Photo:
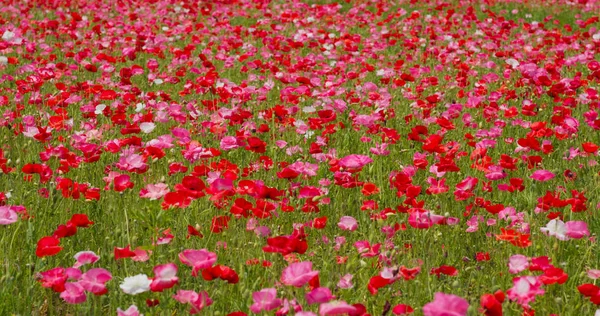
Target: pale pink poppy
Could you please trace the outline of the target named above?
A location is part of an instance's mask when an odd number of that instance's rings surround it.
[[[91,264],[96,262],[101,258],[92,251],[82,251],[74,255],[75,260],[76,258],[76,262],[73,266],[74,268],[78,268],[86,264]]]
[[[172,287],[178,283],[177,270],[177,266],[173,263],[166,263],[168,264],[158,265],[154,267],[153,271],[155,275],[150,286],[151,291],[156,292],[161,292]]]
[[[556,237],[558,239],[564,241],[570,239],[567,235],[567,229],[565,223],[559,219],[554,219],[550,221],[549,221],[545,227],[540,228],[541,231],[546,234],[550,236]]]
[[[18,220],[18,214],[9,206],[0,206],[0,225],[8,225],[14,223]]]
[[[347,274],[340,278],[340,279],[338,283],[337,284],[338,287],[344,289],[349,289],[353,288],[352,279],[353,279],[353,275],[351,274]]]
[[[423,314],[426,316],[462,316],[467,315],[469,304],[467,300],[456,295],[439,292],[435,294],[433,301],[423,306]]]
[[[519,255],[513,255],[509,258],[509,262],[508,264],[510,273],[515,274],[523,271],[529,268],[530,263],[529,262],[529,258],[526,256],[518,254]]]
[[[191,304],[191,309],[190,314],[196,314],[200,312],[204,308],[211,305],[213,301],[208,295],[207,291],[202,291],[198,293],[190,290],[178,290],[177,293],[172,297],[177,301],[184,304]]]
[[[386,156],[390,154],[390,150],[387,149],[388,145],[387,143],[380,143],[382,144],[378,144],[373,147],[369,148],[369,150],[372,154],[380,156]]]
[[[155,123],[149,122],[144,122],[140,124],[140,128],[143,133],[148,134],[152,132],[155,129],[156,125]]]
[[[530,177],[532,179],[543,182],[546,181],[553,179],[555,177],[554,173],[551,172],[547,170],[538,170],[534,172]]]
[[[323,316],[328,315],[339,315],[348,314],[356,312],[357,308],[343,301],[329,301],[331,302],[324,303],[319,306],[319,315]]]
[[[60,297],[66,302],[70,304],[77,304],[82,303],[86,301],[86,295],[83,287],[78,283],[65,283],[65,291],[61,292]]]
[[[350,216],[343,216],[342,218],[341,216],[339,223],[338,222],[338,227],[343,230],[353,231],[357,229],[358,225],[358,223],[356,219]]]
[[[335,298],[332,294],[331,290],[329,288],[325,287],[318,287],[307,293],[306,293],[305,297],[308,304],[310,304],[325,303],[330,301]]]
[[[587,272],[587,276],[590,278],[595,280],[600,278],[600,270],[596,269],[589,269]]]
[[[156,184],[148,184],[145,188],[140,190],[140,195],[138,195],[142,198],[147,198],[151,200],[156,200],[161,198],[165,195],[170,192],[170,191],[167,185],[163,183],[160,183]]]
[[[312,271],[312,262],[308,261],[291,264],[283,270],[281,280],[283,284],[297,287],[301,287],[308,283],[311,279],[319,274],[319,271]]]
[[[186,304],[191,303],[197,300],[198,299],[198,295],[199,294],[194,291],[190,290],[178,290],[176,294],[172,296],[174,299],[183,304]]]
[[[124,152],[121,156],[118,163],[116,163],[116,167],[123,171],[136,172],[142,172],[147,170],[149,166],[146,163],[146,159],[141,155],[129,152]],[[129,178],[126,179],[129,180]],[[119,177],[115,178],[116,179]]]
[[[277,308],[282,305],[281,299],[277,298],[277,290],[274,288],[266,288],[252,294],[252,297],[254,302],[249,309],[254,313],[259,313],[262,311],[269,311]]]
[[[513,279],[513,287],[506,291],[507,296],[510,300],[515,301],[519,304],[525,307],[529,307],[529,303],[533,301],[537,295],[542,295],[546,292],[542,288],[542,284],[536,276],[524,276],[522,277],[517,277]]]
[[[131,305],[128,309],[124,311],[119,308],[117,308],[117,316],[139,316],[141,315],[136,305]]]
[[[460,223],[460,219],[455,217],[449,217],[447,218],[446,219],[446,224],[450,226],[452,226],[456,225]]]

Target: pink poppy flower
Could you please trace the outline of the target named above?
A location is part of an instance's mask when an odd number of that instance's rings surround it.
[[[301,287],[308,283],[311,279],[319,274],[319,271],[312,271],[312,262],[308,261],[291,264],[283,270],[281,280],[283,284],[297,287]]]
[[[537,170],[529,177],[534,180],[544,182],[553,179],[555,176],[555,174],[549,171],[545,170]]]
[[[207,291],[203,291],[198,293],[190,290],[178,290],[176,294],[172,296],[177,301],[184,304],[190,304],[191,306],[190,314],[196,314],[200,312],[204,308],[208,306],[212,305],[213,301],[208,295]]]
[[[80,279],[82,277],[82,273],[80,269],[70,267],[65,269],[65,273],[69,280],[72,280],[76,281]]]
[[[258,313],[262,311],[269,311],[277,308],[282,305],[282,301],[276,297],[277,295],[277,290],[274,288],[266,288],[252,294],[254,303],[251,305],[250,310],[254,313]]]
[[[197,298],[198,300],[198,295],[199,294],[194,291],[190,290],[178,290],[176,294],[172,296],[174,299],[183,304],[193,303]]]
[[[139,316],[141,315],[136,305],[131,305],[128,309],[124,311],[119,308],[117,308],[117,316]]]
[[[0,225],[8,225],[14,223],[18,220],[18,214],[9,206],[0,206]]]
[[[523,271],[529,268],[530,262],[529,264],[529,259],[527,256],[521,255],[514,255],[509,258],[509,264],[508,262],[509,270],[510,274],[515,274]]]
[[[153,271],[155,275],[150,286],[151,291],[156,292],[161,292],[172,287],[178,283],[177,270],[177,266],[173,263],[166,263],[168,264],[158,265],[154,267]]]
[[[140,247],[139,247],[132,251],[134,252],[135,256],[131,257],[132,260],[138,262],[144,262],[148,260],[149,260],[149,255],[150,251],[147,251],[143,249]]]
[[[516,302],[521,305],[528,308],[530,302],[534,301],[537,295],[542,295],[546,292],[541,288],[543,283],[539,281],[538,277],[532,276],[525,276],[521,277],[517,277],[513,279],[513,287],[506,291],[506,293],[509,299]]]
[[[338,222],[338,227],[343,230],[353,231],[357,229],[358,225],[357,220],[354,218],[350,216],[343,216],[342,218],[341,216],[339,223]]]
[[[587,272],[587,276],[590,278],[595,280],[600,278],[600,270],[594,269],[589,269]]]
[[[147,198],[151,200],[156,200],[161,198],[165,195],[170,192],[170,191],[167,185],[163,183],[160,183],[156,184],[148,184],[144,189],[140,190],[140,192],[139,196],[142,198]]]
[[[588,229],[587,223],[583,221],[569,221],[565,223],[566,233],[567,236],[574,239],[580,239],[584,237],[585,236],[589,236],[590,234],[589,230]]]
[[[101,295],[107,293],[107,289],[105,284],[112,279],[111,273],[106,270],[102,268],[92,268],[82,275],[78,283],[87,291],[92,293],[96,295]]]
[[[225,136],[227,137],[223,137],[220,142],[220,149],[225,150],[231,150],[237,148],[241,146],[236,138],[237,137],[229,136]]]
[[[343,276],[337,284],[338,287],[344,289],[349,289],[353,288],[353,284],[351,282],[353,278],[353,275],[351,274],[347,274]]]
[[[73,257],[76,259],[76,263],[72,266],[75,268],[78,268],[86,264],[91,264],[96,262],[101,258],[93,252],[91,251],[81,251],[83,252],[79,252]]]
[[[332,294],[331,290],[329,288],[325,287],[318,287],[307,293],[306,293],[305,297],[308,304],[325,303],[335,298]]]
[[[319,315],[323,316],[326,315],[335,315],[350,314],[356,312],[357,308],[351,305],[350,305],[343,301],[332,301],[330,302],[321,304],[319,308]]]
[[[423,306],[423,314],[426,316],[462,316],[467,315],[469,304],[467,300],[455,295],[438,292],[435,295],[433,301]]]
[[[192,275],[196,275],[198,271],[210,267],[215,263],[217,259],[217,255],[205,249],[197,250],[187,249],[180,253],[179,254],[179,258],[182,263],[191,267],[193,267]]]
[[[353,154],[342,158],[338,161],[339,166],[347,169],[359,169],[372,162],[373,161],[370,157],[363,155],[359,155]]]
[[[145,158],[141,155],[129,152],[124,152],[121,156],[119,162],[116,163],[116,167],[123,171],[134,172],[139,173],[143,173],[147,171],[149,167],[147,163]],[[120,177],[116,177],[116,179]]]
[[[69,304],[77,304],[82,303],[86,301],[86,295],[83,287],[78,283],[65,283],[65,290],[59,296]]]
[[[505,178],[507,175],[503,168],[501,166],[491,165],[492,166],[488,166],[488,170],[485,175],[486,178],[493,181],[499,180]]]
[[[420,229],[428,229],[434,225],[436,220],[439,222],[441,221],[438,215],[431,214],[430,212],[419,212],[418,211],[410,213],[408,220],[409,225],[415,228]],[[443,217],[440,218],[443,220]]]

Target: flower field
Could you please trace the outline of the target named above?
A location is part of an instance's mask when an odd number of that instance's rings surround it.
[[[0,11],[0,315],[348,315],[491,315],[600,315],[600,249],[598,245],[600,198],[600,0],[469,1],[433,0],[370,1],[294,0],[1,1]]]

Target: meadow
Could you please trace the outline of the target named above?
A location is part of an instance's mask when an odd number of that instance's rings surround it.
[[[450,1],[374,1],[284,0],[1,1],[0,10],[0,315],[253,315],[490,315],[600,315],[600,260],[598,243],[600,198],[600,84],[600,0]]]

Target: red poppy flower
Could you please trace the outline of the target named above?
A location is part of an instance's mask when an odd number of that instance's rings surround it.
[[[37,242],[36,256],[40,257],[51,256],[58,254],[63,248],[59,246],[60,242],[58,238],[54,237],[47,236],[42,238]]]

